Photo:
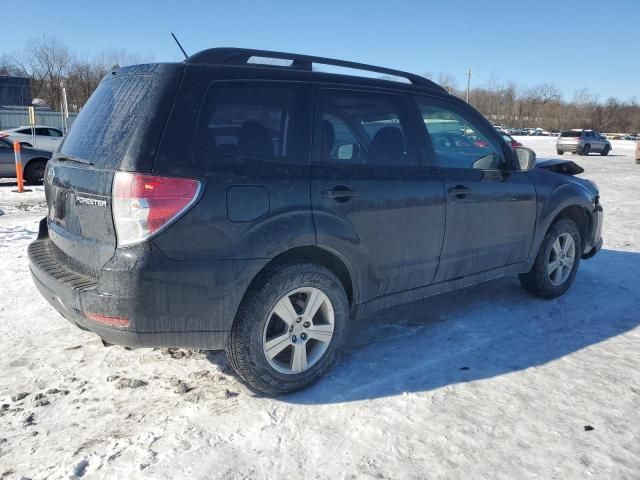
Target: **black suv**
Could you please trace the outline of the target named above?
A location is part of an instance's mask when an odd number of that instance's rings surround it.
[[[297,390],[316,380],[332,366],[346,338],[350,321],[382,308],[518,272],[525,290],[547,298],[565,293],[573,281],[581,258],[593,256],[601,246],[602,210],[596,185],[572,176],[583,171],[572,162],[552,161],[537,164],[532,150],[511,148],[480,113],[427,79],[404,72],[338,60],[258,50],[209,49],[178,63],[131,66],[110,72],[95,91],[45,170],[48,214],[29,250],[31,272],[40,292],[64,317],[110,344],[225,349],[236,372],[255,389],[272,394]],[[370,77],[314,71],[315,64],[364,72]]]

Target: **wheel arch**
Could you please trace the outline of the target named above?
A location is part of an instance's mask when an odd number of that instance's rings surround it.
[[[554,224],[563,219],[570,219],[576,224],[580,233],[581,239],[584,246],[584,240],[588,235],[588,230],[590,226],[590,216],[588,211],[584,206],[576,204],[567,206],[557,213],[550,223],[545,233],[545,235]]]
[[[314,245],[308,246],[300,246],[291,248],[280,253],[274,257],[268,262],[256,273],[246,289],[242,299],[269,270],[279,263],[290,261],[307,261],[321,265],[328,269],[338,277],[346,293],[351,311],[357,303],[358,295],[358,291],[354,281],[355,276],[349,263],[339,253]]]
[[[45,163],[45,164],[48,162],[49,158],[36,156],[36,157],[29,158],[25,163],[24,166],[25,171],[27,167],[34,162],[39,161],[41,161]]]

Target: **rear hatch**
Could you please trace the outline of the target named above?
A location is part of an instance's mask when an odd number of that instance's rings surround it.
[[[173,103],[183,69],[182,64],[150,64],[122,68],[107,74],[81,111],[61,146],[48,164],[45,176],[45,190],[48,208],[49,236],[56,256],[74,270],[96,277],[102,266],[112,257],[117,245],[117,241],[112,214],[112,183],[116,171],[150,172],[167,118]]]
[[[582,135],[582,131],[578,130],[568,131],[562,132],[558,140],[558,145],[563,145],[574,146],[580,143]]]

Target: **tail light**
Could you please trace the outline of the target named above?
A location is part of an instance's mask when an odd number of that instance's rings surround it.
[[[201,183],[195,179],[174,178],[126,172],[116,172],[113,185],[112,209],[119,247],[142,242],[150,238],[164,229],[183,214],[195,203],[201,188]]]

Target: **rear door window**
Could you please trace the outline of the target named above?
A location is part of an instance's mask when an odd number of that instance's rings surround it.
[[[208,93],[199,127],[199,135],[207,147],[221,154],[255,157],[267,160],[285,160],[292,157],[294,141],[296,93],[292,88],[277,86],[232,86],[214,85]]]
[[[418,165],[418,159],[413,145],[408,136],[403,112],[402,99],[398,96],[364,92],[343,92],[331,90],[321,93],[321,123],[320,127],[321,149],[321,160],[325,162],[372,164],[385,165]]]

